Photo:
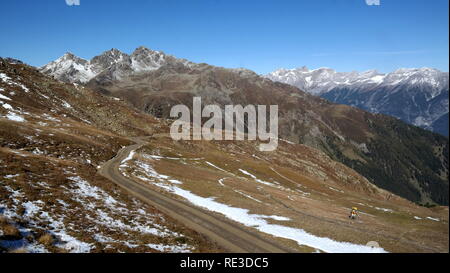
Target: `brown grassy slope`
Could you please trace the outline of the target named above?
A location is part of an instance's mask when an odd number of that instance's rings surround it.
[[[132,143],[125,136],[150,135],[159,126],[156,120],[129,107],[126,103],[108,98],[90,90],[70,84],[62,84],[42,75],[34,69],[28,66],[7,64],[0,59],[0,72],[11,79],[7,81],[0,80],[1,94],[11,99],[0,99],[0,212],[2,219],[0,238],[0,251],[33,251],[37,248],[52,252],[76,251],[66,245],[63,237],[57,235],[63,228],[67,234],[80,241],[91,245],[91,252],[158,252],[145,244],[162,244],[175,247],[186,245],[192,251],[199,252],[217,251],[220,249],[201,235],[177,222],[150,206],[144,204],[133,198],[112,183],[97,175],[97,166],[113,157],[121,147]],[[98,189],[98,197],[80,194],[82,184],[75,182],[74,178],[86,181],[90,190]],[[159,236],[137,231],[139,227],[152,228],[163,231],[167,229],[167,236]],[[7,118],[12,114],[22,117],[22,122]],[[120,221],[124,226],[115,226],[107,221]],[[106,202],[108,196],[115,200],[112,205]],[[33,210],[30,204],[39,206],[38,212]],[[112,219],[101,218],[107,215]],[[61,226],[55,224],[61,221]],[[168,249],[159,251],[172,251]]]

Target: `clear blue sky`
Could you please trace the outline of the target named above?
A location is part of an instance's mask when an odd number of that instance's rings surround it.
[[[305,65],[310,68],[329,67],[342,71],[377,69],[383,72],[388,72],[401,67],[432,67],[448,71],[449,46],[448,25],[448,0],[381,0],[381,6],[368,6],[364,0],[147,0],[80,0],[81,6],[67,6],[65,0],[0,0],[1,23],[0,56],[18,58],[30,64],[39,66],[57,58],[69,51],[83,58],[90,58],[114,47],[129,53],[141,45],[192,61],[227,67],[245,67],[260,73],[266,73],[281,67],[292,68]]]

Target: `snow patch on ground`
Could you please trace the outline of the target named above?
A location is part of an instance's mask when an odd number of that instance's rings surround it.
[[[378,210],[391,213],[394,212],[392,209],[383,208],[377,207],[373,207],[377,210]]]
[[[97,187],[93,186],[92,186],[86,181],[77,176],[75,177],[69,177],[68,179],[74,182],[76,182],[76,185],[78,188],[72,191],[75,194],[82,197],[91,197],[97,199],[103,198],[101,194],[104,192]]]
[[[391,213],[395,212],[393,211],[395,210],[384,208],[378,207],[367,204],[361,203],[357,203],[360,205],[365,206],[381,211]]]
[[[16,175],[8,175],[4,176],[4,178],[9,179],[11,179],[19,176],[19,174],[14,174]]]
[[[273,219],[279,221],[291,221],[291,219],[286,217],[273,215],[271,216],[264,216],[261,218],[269,219]]]
[[[218,182],[221,186],[225,186],[223,183],[223,181],[227,178],[222,178],[218,180]]]
[[[242,192],[238,190],[235,190],[233,191],[243,196],[259,203],[263,203],[263,202],[253,197]]]
[[[279,140],[292,145],[296,145],[296,143],[283,139],[279,139]]]
[[[134,157],[135,151],[133,151],[135,150],[131,151],[127,157],[123,160],[122,159],[121,166],[122,168],[122,166],[126,166],[125,163],[126,163]]]
[[[40,222],[47,222],[49,227],[51,228],[50,233],[59,238],[60,242],[56,245],[72,253],[85,253],[90,252],[92,245],[78,240],[72,236],[68,235],[62,220],[57,220],[50,216],[48,212],[42,209],[43,202],[39,200],[40,201],[27,201],[22,204],[25,209],[24,217],[28,220],[28,224],[30,227],[35,226],[40,226]],[[0,245],[1,245],[9,249],[13,249],[24,248],[27,252],[36,253],[43,253],[48,252],[44,247],[37,244],[31,244],[27,243],[26,238],[12,242],[0,241]],[[18,218],[19,216],[11,209],[5,206],[3,208],[3,214],[10,218]],[[27,228],[18,227],[21,234],[27,234],[30,230]],[[20,195],[17,192],[16,195]]]
[[[17,112],[21,112],[12,107],[10,104],[0,101],[0,106],[8,111],[7,113],[4,117],[12,121],[20,122],[24,122],[25,120],[22,116],[17,113]],[[11,99],[0,94],[0,99],[2,99],[11,100]],[[0,117],[3,117],[1,114]]]
[[[248,176],[249,176],[255,180],[256,182],[270,186],[274,186],[274,184],[257,178],[257,177],[245,170],[241,169],[239,169],[239,171]]]
[[[5,74],[5,73],[0,73],[0,80],[1,80],[6,83],[7,83],[12,79]]]
[[[180,253],[188,253],[192,252],[192,248],[188,245],[186,244],[178,246],[173,246],[161,244],[147,244],[147,246],[153,249],[157,250],[161,252]]]
[[[58,118],[52,117],[52,116],[48,114],[44,114],[43,117],[45,120],[50,121],[57,122],[61,122],[61,120],[57,119]]]
[[[1,94],[0,95],[0,99],[12,101],[11,100],[10,98],[5,96]]]
[[[28,93],[29,91],[29,90],[26,86],[21,83],[19,83],[12,81],[12,79],[4,73],[0,73],[0,80],[1,80],[7,84],[9,85],[13,85],[21,87],[24,91]]]
[[[13,107],[10,105],[9,104],[0,102],[0,105],[2,105],[2,107],[8,110],[13,110]]]
[[[88,182],[77,176],[68,178],[73,181],[74,181],[77,188],[71,191],[77,196],[79,202],[80,202],[90,210],[94,209],[97,216],[94,220],[96,223],[112,228],[120,230],[125,230],[149,234],[161,237],[175,236],[179,236],[179,234],[171,231],[159,225],[152,222],[151,219],[155,215],[149,215],[142,211],[144,215],[140,214],[141,218],[146,218],[145,223],[140,223],[134,220],[130,221],[127,225],[119,219],[111,217],[112,214],[116,215],[134,215],[131,211],[103,190],[95,186],[90,185]],[[99,208],[94,206],[85,199],[93,198],[98,201],[103,202],[104,206]],[[111,211],[108,214],[107,210]]]
[[[63,101],[62,104],[62,106],[68,109],[71,109],[72,107],[70,104],[65,101]]]
[[[330,186],[329,189],[330,189],[337,192],[344,193],[344,191],[336,189]]]
[[[207,161],[205,161],[205,163],[221,171],[226,172],[228,172],[223,169]]]

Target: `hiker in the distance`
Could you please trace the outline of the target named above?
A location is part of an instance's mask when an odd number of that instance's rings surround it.
[[[358,209],[355,207],[353,207],[349,216],[349,218],[353,220],[357,218],[356,217],[358,216]]]

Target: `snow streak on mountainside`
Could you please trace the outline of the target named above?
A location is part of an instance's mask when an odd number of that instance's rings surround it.
[[[448,116],[449,108],[448,103],[449,81],[449,73],[430,68],[408,69],[399,69],[391,73],[385,74],[380,73],[375,70],[371,70],[364,72],[337,72],[333,69],[323,68],[313,70],[303,67],[295,69],[281,69],[264,76],[272,80],[289,84],[312,94],[320,96],[334,102],[358,107],[371,112],[387,114],[398,118],[408,123],[443,134],[448,136]]]

